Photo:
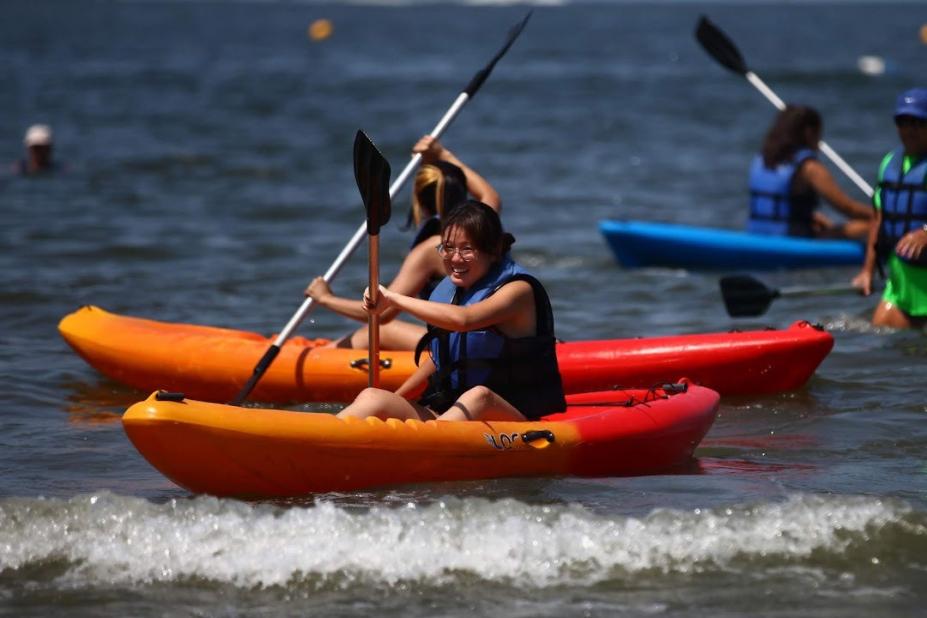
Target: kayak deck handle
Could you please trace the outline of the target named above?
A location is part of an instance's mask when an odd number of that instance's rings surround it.
[[[156,392],[155,397],[157,401],[161,401],[182,402],[185,398],[184,392],[173,392],[160,390]]]
[[[369,359],[365,357],[356,359],[350,362],[350,368],[362,368],[369,365]],[[385,359],[380,359],[379,363],[381,368],[388,369],[392,367],[392,359],[388,358],[383,358]]]
[[[541,446],[545,446],[555,441],[555,436],[553,432],[549,430],[531,430],[522,434],[522,440],[527,444],[531,445],[540,440],[546,440],[546,444],[542,444]]]

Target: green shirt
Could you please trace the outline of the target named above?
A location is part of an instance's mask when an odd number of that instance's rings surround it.
[[[888,257],[889,275],[882,299],[886,302],[893,304],[910,316],[921,317],[927,317],[927,268],[910,264],[900,259],[894,252]],[[904,155],[902,163],[902,173],[906,175],[921,158]],[[885,170],[895,153],[890,151],[883,159],[879,167],[878,178],[880,184],[883,179]],[[873,195],[873,202],[876,209],[881,209],[881,192],[878,188]]]

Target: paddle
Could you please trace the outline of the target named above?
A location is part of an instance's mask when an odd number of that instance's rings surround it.
[[[496,64],[509,49],[521,33],[531,15],[530,10],[523,19],[511,28],[504,44],[488,64],[478,71],[430,133],[434,137],[439,138],[468,101],[472,99],[489,76]],[[231,405],[241,405],[248,396],[279,353],[282,346],[306,316],[313,306],[313,299],[308,296],[280,333],[275,340],[255,366],[251,376],[237,396],[232,400]],[[367,226],[366,222],[360,226],[322,277],[327,282],[331,282],[340,271],[344,264],[361,243],[366,233]],[[421,160],[422,154],[416,153],[389,188],[390,199],[395,196]]]
[[[731,317],[748,317],[759,316],[766,312],[772,301],[779,297],[810,296],[841,294],[853,292],[859,293],[859,289],[849,284],[826,287],[802,287],[798,286],[779,289],[770,288],[754,277],[747,275],[733,275],[720,278],[720,288],[727,312]]]
[[[368,257],[369,273],[369,283],[368,292],[371,303],[375,305],[378,301],[379,273],[379,229],[388,222],[391,214],[391,207],[389,187],[390,166],[388,162],[362,130],[358,130],[354,142],[353,158],[355,179],[366,211],[366,229],[369,245]],[[378,388],[380,363],[379,354],[379,316],[373,313],[368,313],[368,348],[369,386]]]
[[[759,77],[748,68],[740,52],[731,39],[706,17],[702,16],[699,21],[696,31],[696,38],[706,51],[710,55],[722,65],[730,70],[743,76],[755,87],[776,107],[781,111],[786,105]],[[824,141],[819,140],[819,149],[870,198],[873,196],[873,188]]]

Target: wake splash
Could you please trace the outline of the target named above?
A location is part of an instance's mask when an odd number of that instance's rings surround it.
[[[340,586],[410,582],[443,585],[465,578],[538,587],[592,584],[637,573],[668,574],[770,570],[792,567],[849,569],[875,562],[910,569],[912,557],[905,548],[923,548],[927,542],[927,515],[901,502],[862,497],[795,495],[783,502],[695,511],[658,510],[642,518],[597,515],[578,505],[534,506],[513,500],[449,499],[432,504],[350,510],[322,501],[307,507],[283,507],[201,497],[155,504],[136,498],[102,493],[65,499],[6,499],[0,503],[0,580],[16,580],[18,572],[52,572],[53,585],[78,586],[173,582],[196,579],[249,588],[293,585]],[[925,566],[924,552],[919,550],[918,569]]]

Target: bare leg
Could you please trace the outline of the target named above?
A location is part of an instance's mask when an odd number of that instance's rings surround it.
[[[453,405],[437,419],[444,421],[479,420],[512,421],[523,421],[527,420],[519,411],[501,397],[485,386],[476,386],[463,393]]]
[[[352,403],[337,414],[337,418],[365,418],[374,416],[384,420],[389,418],[425,420],[433,420],[436,415],[429,409],[409,401],[393,392],[375,388],[365,388]]]
[[[910,317],[893,304],[882,300],[879,303],[872,317],[872,324],[875,326],[884,326],[892,328],[912,328],[912,322]]]

